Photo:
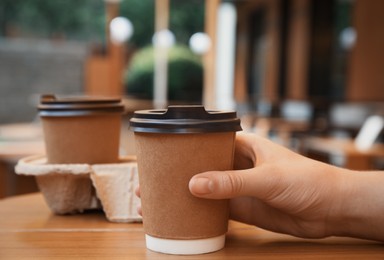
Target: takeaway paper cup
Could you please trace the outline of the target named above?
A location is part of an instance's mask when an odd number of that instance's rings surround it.
[[[96,98],[84,97],[72,97],[58,98],[52,95],[43,95],[38,108],[43,127],[46,150],[47,164],[54,168],[61,165],[60,169],[73,168],[74,165],[81,164],[113,163],[118,162],[119,144],[121,121],[121,114],[125,110],[119,99]],[[61,171],[57,172],[53,171],[52,173],[36,177],[40,190],[44,195],[51,208],[55,213],[62,214],[81,212],[88,207],[95,197],[95,190],[88,174],[77,175],[70,172],[65,172]]]
[[[196,198],[189,192],[188,185],[189,181],[195,174],[212,170],[230,170],[233,166],[235,132],[241,130],[240,121],[236,116],[236,112],[212,111],[207,111],[201,106],[171,106],[166,110],[156,110],[136,111],[131,121],[131,127],[135,133],[135,138],[139,175],[144,226],[147,248],[159,252],[173,254],[198,254],[207,253],[219,250],[224,247],[228,221],[228,200],[211,200]]]
[[[38,107],[43,126],[44,136],[48,163],[53,164],[80,163],[96,164],[97,163],[113,163],[118,162],[119,144],[121,121],[121,114],[125,110],[119,99],[81,97],[65,98],[60,98],[50,95],[45,95],[41,97],[41,102]]]

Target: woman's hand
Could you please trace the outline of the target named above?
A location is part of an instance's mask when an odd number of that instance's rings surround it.
[[[236,141],[235,160],[234,171],[216,171],[202,173],[194,176],[189,183],[189,188],[192,194],[198,197],[210,199],[217,199],[230,198],[231,218],[235,220],[250,224],[273,231],[308,238],[320,238],[333,235],[361,237],[371,239],[384,240],[384,232],[382,223],[384,216],[384,193],[382,187],[384,183],[384,173],[370,172],[362,173],[336,167],[313,160],[300,155],[267,140],[252,134],[238,134]],[[378,209],[364,206],[370,205],[372,199],[382,204]],[[372,228],[372,221],[380,225]]]

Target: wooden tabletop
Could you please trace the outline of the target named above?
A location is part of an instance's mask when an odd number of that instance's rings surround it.
[[[16,161],[24,156],[28,156],[34,154],[45,154],[45,148],[43,140],[43,134],[41,126],[39,124],[31,123],[18,123],[16,124],[12,124],[0,125],[0,160],[12,160]]]
[[[174,256],[157,253],[146,249],[145,245],[143,228],[141,223],[112,223],[107,221],[103,213],[99,211],[94,211],[76,215],[60,216],[52,214],[47,207],[41,194],[36,192],[34,194],[18,196],[0,200],[0,259],[66,259],[70,258],[85,259],[219,259],[340,259],[384,259],[384,245],[376,242],[347,238],[330,238],[318,240],[301,239],[266,231],[250,226],[234,222],[230,222],[225,248],[217,252],[203,255],[191,256]]]
[[[362,151],[358,149],[355,145],[354,140],[350,139],[344,139],[328,137],[312,137],[308,138],[305,138],[302,144],[302,153],[306,155],[320,154],[324,154],[328,156],[334,156],[343,158],[343,165],[337,165],[347,168],[357,170],[376,170],[375,159],[384,159],[384,144],[380,143],[373,144],[369,149]]]
[[[354,143],[354,139],[346,139],[327,137],[313,137],[309,138],[306,138],[304,144],[306,149],[313,149],[322,152],[327,153],[331,153],[337,155],[356,155],[367,156],[384,157],[384,144],[380,143],[373,144],[369,149],[365,150],[358,150]]]

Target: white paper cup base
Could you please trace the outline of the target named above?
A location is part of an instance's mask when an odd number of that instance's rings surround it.
[[[209,238],[204,239],[186,240],[181,240],[167,239],[155,237],[149,235],[145,235],[146,241],[146,247],[150,250],[158,252],[167,254],[184,255],[190,255],[203,254],[212,252],[217,251],[223,248],[225,244],[225,234],[220,236]]]

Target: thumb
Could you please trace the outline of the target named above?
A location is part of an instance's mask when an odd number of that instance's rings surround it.
[[[256,185],[255,181],[256,169],[254,168],[252,169],[243,170],[235,171],[214,171],[201,173],[196,175],[192,177],[189,183],[189,189],[192,194],[197,197],[213,199],[225,199],[232,198],[240,196],[256,196],[257,191],[260,184]]]

